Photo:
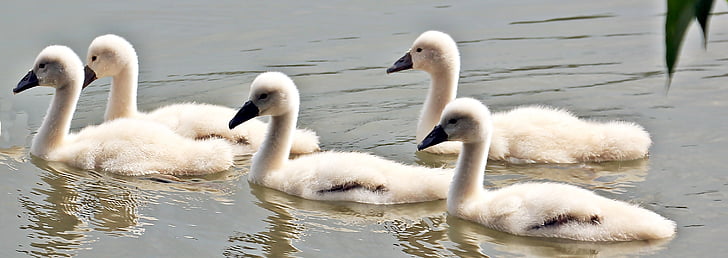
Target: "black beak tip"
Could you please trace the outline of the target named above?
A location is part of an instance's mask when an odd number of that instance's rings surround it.
[[[235,121],[235,119],[231,119],[233,120],[230,120],[228,126],[230,130],[234,129],[238,124]]]
[[[436,125],[433,129],[422,141],[421,143],[417,145],[418,152],[419,151],[421,151],[427,148],[438,144],[448,140],[448,135],[440,125]]]
[[[417,150],[420,151],[421,151],[427,148],[426,144],[425,142],[421,142],[421,143],[417,145]]]
[[[39,86],[39,80],[34,72],[31,70],[25,75],[13,90],[12,90],[14,95],[31,88],[37,86]]]
[[[243,123],[259,115],[259,110],[257,106],[251,101],[247,101],[229,122],[228,125],[229,129],[231,130]]]
[[[87,65],[84,68],[84,72],[85,76],[84,77],[84,81],[82,87],[82,89],[86,88],[91,83],[96,80],[97,80],[97,77],[94,71]]]
[[[411,54],[408,52],[406,54],[399,59],[390,67],[386,70],[387,74],[388,74],[400,71],[412,69],[413,67],[412,58]]]

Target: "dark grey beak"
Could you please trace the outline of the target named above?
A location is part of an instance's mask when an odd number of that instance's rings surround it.
[[[422,141],[417,147],[419,151],[423,150],[427,148],[438,144],[444,142],[448,140],[448,135],[440,125],[436,125],[433,129]]]
[[[411,69],[413,68],[412,57],[411,55],[408,51],[405,55],[398,60],[390,67],[386,70],[387,74],[405,70]]]
[[[97,79],[97,77],[94,71],[87,65],[84,68],[85,76],[82,88],[83,89],[89,85],[91,83]]]
[[[237,126],[259,115],[259,110],[257,106],[251,101],[247,101],[230,121],[229,124],[229,129],[233,129]]]
[[[17,85],[17,87],[13,89],[13,93],[16,94],[39,85],[39,81],[35,73],[31,70],[25,75]]]

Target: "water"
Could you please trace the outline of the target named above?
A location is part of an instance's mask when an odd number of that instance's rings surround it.
[[[5,89],[0,92],[0,172],[4,176],[0,183],[0,257],[31,256],[243,256],[357,257],[450,256],[596,256],[711,256],[728,251],[720,242],[728,229],[727,184],[725,169],[728,94],[724,89],[728,64],[728,18],[725,3],[716,2],[707,52],[703,50],[696,27],[688,35],[671,91],[665,96],[662,51],[663,1],[523,1],[492,2],[392,1],[374,4],[369,1],[313,3],[296,1],[258,2],[224,1],[207,5],[193,1],[126,1],[115,3],[84,1],[6,3],[0,16],[2,62],[0,76]],[[463,59],[459,96],[477,97],[495,110],[506,110],[522,104],[545,104],[566,108],[585,118],[634,121],[646,127],[654,140],[649,160],[595,164],[555,165],[515,165],[493,162],[488,165],[485,186],[496,187],[529,180],[566,182],[593,190],[607,197],[634,202],[678,222],[677,237],[666,241],[615,243],[586,243],[522,237],[501,233],[446,215],[444,201],[408,205],[382,206],[304,200],[246,182],[249,157],[240,157],[235,168],[213,176],[184,178],[181,182],[164,183],[164,178],[132,178],[79,170],[29,157],[30,140],[41,122],[53,91],[39,87],[13,97],[10,91],[29,68],[38,52],[49,44],[67,44],[83,57],[92,38],[105,33],[118,33],[132,42],[140,55],[139,107],[144,111],[169,103],[192,101],[239,107],[247,96],[250,81],[262,71],[275,70],[290,74],[300,87],[302,103],[299,125],[318,131],[324,149],[362,150],[398,161],[433,166],[453,166],[454,158],[415,153],[414,130],[429,78],[424,72],[384,73],[422,31],[433,29],[446,31],[457,40]],[[110,80],[104,79],[85,89],[73,122],[74,129],[101,122]]]

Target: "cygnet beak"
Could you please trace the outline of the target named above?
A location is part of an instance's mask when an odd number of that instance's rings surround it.
[[[88,85],[97,79],[98,79],[95,72],[87,65],[84,68],[85,78],[84,76],[84,81],[82,87],[82,89],[86,88]]]
[[[251,101],[247,101],[236,114],[229,122],[229,129],[233,129],[237,126],[259,115],[259,110],[257,106]]]
[[[412,57],[409,51],[406,54],[399,59],[390,67],[386,70],[387,74],[392,73],[400,71],[412,69],[413,68]]]
[[[427,148],[438,144],[444,142],[448,140],[448,135],[440,125],[436,125],[433,129],[422,141],[417,147],[419,152]]]
[[[17,87],[13,89],[13,94],[17,94],[21,92],[39,85],[39,81],[35,73],[31,70],[23,77],[17,85]]]

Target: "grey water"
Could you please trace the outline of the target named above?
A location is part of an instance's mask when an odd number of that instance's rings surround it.
[[[0,92],[0,256],[158,257],[163,256],[196,257],[227,256],[307,257],[638,256],[680,257],[715,256],[728,251],[723,241],[728,230],[728,176],[726,169],[728,118],[728,20],[726,4],[717,0],[706,50],[696,26],[688,34],[671,89],[666,93],[662,46],[665,0],[580,1],[576,0],[467,1],[183,1],[16,1],[4,3],[0,15],[0,84],[5,86]],[[43,47],[53,44],[68,45],[84,58],[90,40],[107,32],[122,35],[135,45],[140,58],[139,107],[146,111],[170,103],[195,101],[237,108],[246,100],[250,83],[259,72],[274,70],[288,73],[299,86],[302,98],[299,125],[319,132],[323,149],[367,152],[408,164],[454,167],[455,157],[416,154],[414,135],[417,117],[429,83],[428,75],[418,70],[387,75],[384,70],[401,56],[420,33],[434,29],[449,33],[458,43],[463,60],[458,96],[476,97],[496,111],[534,104],[562,107],[586,119],[631,121],[645,126],[654,142],[648,159],[624,162],[576,164],[516,165],[490,161],[483,186],[498,187],[525,181],[555,181],[578,185],[608,197],[639,204],[677,222],[676,238],[661,241],[614,243],[592,243],[512,236],[446,215],[444,201],[384,206],[305,200],[246,182],[251,157],[239,157],[234,168],[222,173],[167,183],[143,177],[126,177],[76,169],[30,157],[29,145],[45,114],[53,90],[39,87],[14,96],[10,93]],[[110,80],[102,78],[84,91],[72,124],[74,130],[102,122]]]

